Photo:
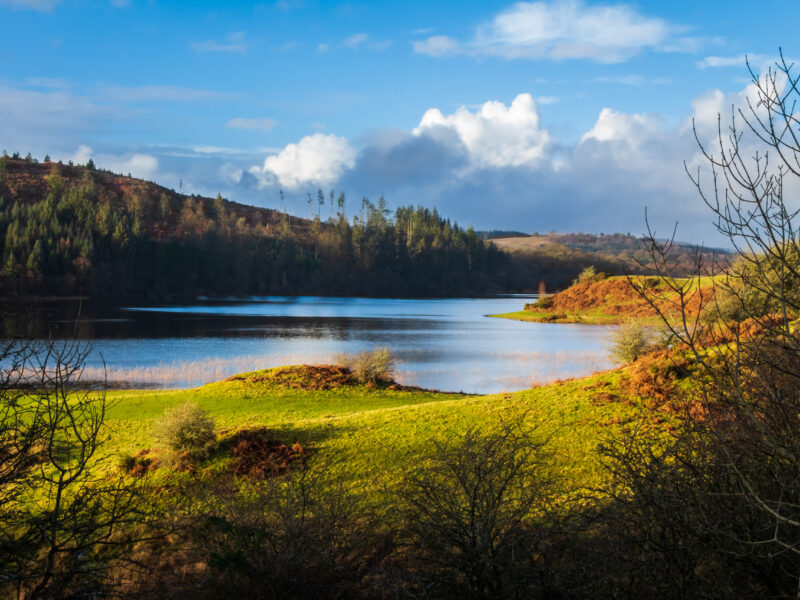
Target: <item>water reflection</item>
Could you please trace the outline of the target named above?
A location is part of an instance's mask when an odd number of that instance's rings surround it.
[[[554,379],[582,375],[611,366],[606,350],[611,327],[528,323],[489,318],[485,315],[518,310],[530,297],[508,297],[424,300],[302,297],[274,297],[224,301],[200,300],[191,304],[152,306],[121,306],[106,304],[47,303],[38,305],[28,318],[9,323],[21,334],[33,337],[51,334],[64,337],[72,334],[93,343],[95,348],[86,376],[101,378],[105,359],[109,382],[170,387],[184,387],[214,381],[239,372],[287,364],[325,362],[341,352],[355,352],[383,345],[392,348],[398,358],[398,379],[404,383],[447,390],[483,393],[518,390]]]

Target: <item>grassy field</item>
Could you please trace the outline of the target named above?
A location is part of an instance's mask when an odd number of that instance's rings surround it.
[[[313,389],[314,382],[304,382],[305,367],[285,367],[245,375],[190,390],[164,391],[118,391],[109,393],[110,408],[107,421],[111,434],[108,449],[120,453],[131,453],[156,446],[151,434],[152,422],[168,408],[189,401],[195,402],[214,418],[222,440],[243,428],[267,427],[275,438],[289,445],[298,441],[311,452],[311,464],[347,481],[367,481],[377,489],[390,485],[419,463],[430,450],[430,440],[449,438],[473,426],[482,427],[520,419],[536,430],[535,436],[548,441],[552,467],[561,482],[559,488],[565,493],[598,483],[604,477],[596,447],[624,424],[652,416],[650,412],[631,400],[624,402],[613,394],[622,372],[614,371],[519,392],[481,396],[459,395],[407,389],[372,389],[359,385],[345,385],[329,389]],[[208,472],[226,469],[232,458],[220,454],[201,465]],[[296,376],[290,386],[274,377],[281,369]]]

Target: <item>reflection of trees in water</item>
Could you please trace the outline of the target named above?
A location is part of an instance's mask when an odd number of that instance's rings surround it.
[[[209,312],[181,312],[150,310],[128,310],[120,306],[104,304],[85,304],[64,301],[48,303],[40,302],[24,309],[24,318],[5,319],[2,323],[3,330],[11,335],[27,338],[60,337],[75,337],[79,339],[176,338],[222,337],[227,338],[246,337],[295,338],[314,337],[340,339],[353,339],[353,333],[361,333],[369,341],[385,341],[390,333],[402,335],[410,331],[420,332],[448,327],[446,323],[430,319],[330,316],[237,315]]]

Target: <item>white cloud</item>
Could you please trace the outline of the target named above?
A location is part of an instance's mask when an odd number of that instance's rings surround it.
[[[593,128],[582,136],[581,142],[592,139],[603,142],[624,142],[631,145],[637,145],[639,141],[650,136],[664,128],[662,118],[652,115],[621,113],[609,108],[603,108]]]
[[[85,164],[92,156],[92,149],[85,145],[80,145],[73,155],[68,159],[77,164]]]
[[[218,155],[241,154],[247,153],[247,151],[235,148],[230,148],[215,146],[194,146],[190,149],[193,153],[200,154],[214,154]]]
[[[412,42],[414,52],[437,57],[445,56],[458,53],[460,49],[458,41],[445,35],[431,36],[424,40],[420,40]]]
[[[555,0],[547,2],[519,2],[496,15],[490,23],[480,26],[471,40],[464,42],[442,35],[433,36],[413,43],[415,52],[438,56],[458,54],[498,56],[509,59],[517,58],[562,60],[569,59],[585,59],[603,63],[623,62],[648,48],[664,52],[695,51],[702,40],[678,37],[678,28],[663,19],[642,15],[635,7],[622,4],[590,6],[581,0]]]
[[[230,128],[247,130],[268,131],[274,128],[276,123],[275,120],[267,118],[235,118],[228,121],[226,125]]]
[[[540,127],[540,117],[536,102],[530,94],[525,93],[517,96],[509,106],[497,101],[486,102],[474,113],[462,106],[452,114],[445,116],[439,109],[433,108],[425,112],[418,127],[413,130],[414,135],[427,135],[443,141],[451,140],[455,137],[465,146],[473,165],[483,167],[497,167],[516,166],[533,163],[543,158],[551,140],[549,133]]]
[[[192,42],[189,46],[193,49],[200,52],[223,52],[247,54],[246,34],[243,32],[233,32],[228,35],[226,42],[218,42],[214,40],[207,40],[203,42]]]
[[[53,9],[61,3],[61,0],[0,0],[0,7],[7,7],[16,10],[33,10],[38,12],[47,13],[53,12]]]
[[[706,57],[697,63],[698,68],[702,69],[711,68],[738,67],[745,67],[747,62],[748,56],[742,53],[741,55],[724,57],[720,56],[710,56]],[[769,59],[761,55],[749,55],[750,62],[757,64]]]
[[[329,51],[330,49],[329,45],[325,43],[318,43],[317,45],[317,49],[320,54],[325,53]]]
[[[152,155],[140,153],[129,153],[121,155],[102,153],[95,154],[90,146],[80,145],[77,149],[68,159],[77,164],[85,164],[89,159],[93,159],[97,167],[109,170],[116,173],[126,174],[130,173],[134,177],[145,179],[153,179],[158,173],[158,159]]]
[[[342,42],[342,45],[346,47],[353,48],[357,47],[363,43],[366,42],[369,36],[365,33],[357,33],[352,35]]]
[[[99,166],[108,169],[112,171],[126,174],[129,173],[135,177],[145,179],[153,179],[158,172],[159,163],[157,158],[151,155],[135,153],[124,157],[117,157],[110,155],[99,154],[96,161]]]
[[[267,157],[262,168],[254,167],[250,172],[268,182],[273,181],[289,189],[296,189],[308,184],[317,185],[326,185],[336,180],[347,170],[353,167],[356,161],[356,151],[345,138],[329,134],[316,133],[305,137],[296,143],[289,144],[277,154]]]

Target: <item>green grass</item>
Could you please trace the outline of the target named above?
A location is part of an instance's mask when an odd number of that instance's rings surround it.
[[[616,315],[609,315],[598,311],[594,312],[568,313],[557,314],[552,312],[523,310],[513,312],[490,315],[487,316],[529,322],[557,323],[603,324],[603,325],[620,323],[628,319],[627,317]]]
[[[553,454],[551,466],[561,479],[563,493],[596,484],[604,477],[596,447],[622,425],[647,415],[638,405],[619,402],[593,403],[599,392],[615,388],[620,372],[610,372],[579,380],[558,383],[520,392],[475,396],[422,391],[375,389],[353,385],[328,390],[296,389],[268,381],[228,380],[188,390],[141,392],[119,391],[109,393],[110,406],[107,422],[111,435],[108,449],[115,452],[131,452],[155,446],[151,434],[152,422],[167,408],[191,400],[211,414],[223,436],[247,427],[267,427],[284,443],[299,441],[312,452],[312,463],[345,480],[366,482],[376,491],[395,482],[421,462],[430,448],[430,440],[454,436],[473,426],[484,427],[519,418],[536,429],[536,435],[549,440],[548,447]],[[227,457],[217,457],[204,467],[212,470],[225,468]],[[248,375],[268,375],[273,370]]]

